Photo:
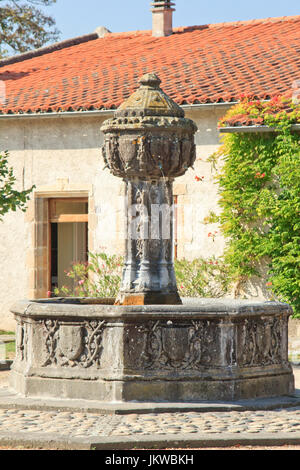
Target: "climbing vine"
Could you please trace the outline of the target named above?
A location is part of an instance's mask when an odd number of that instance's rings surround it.
[[[230,269],[231,278],[240,286],[254,275],[262,275],[263,267],[267,265],[267,276],[266,285],[276,299],[290,303],[294,308],[295,315],[300,317],[300,141],[300,133],[293,129],[293,124],[300,123],[300,106],[287,98],[275,98],[268,102],[262,102],[243,95],[240,103],[231,109],[220,122],[220,126],[262,125],[271,127],[273,132],[257,133],[238,132],[227,134],[223,137],[223,144],[217,153],[212,156],[211,161],[218,165],[217,178],[219,184],[221,213],[218,217],[221,229],[227,240],[224,258]]]

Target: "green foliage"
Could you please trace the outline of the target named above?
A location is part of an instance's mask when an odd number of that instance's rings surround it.
[[[109,256],[103,253],[97,254],[90,253],[88,263],[75,263],[66,274],[67,277],[73,279],[73,288],[63,287],[61,290],[56,288],[54,294],[57,296],[82,297],[96,297],[115,298],[119,291],[122,273],[123,263],[123,258],[119,256]],[[228,271],[226,266],[221,261],[214,258],[207,259],[209,260],[199,259],[190,262],[185,260],[175,260],[175,269],[179,292],[182,297],[221,297],[228,291],[229,285]]]
[[[198,258],[192,261],[182,260],[175,260],[175,272],[180,296],[185,297],[211,297],[216,298],[223,297],[228,291],[230,286],[230,282],[228,274],[228,267],[219,259],[212,257],[208,259]]]
[[[287,108],[285,99],[278,99],[278,113],[274,104],[262,107],[260,102],[250,104],[246,101],[231,110],[221,122],[231,126],[235,115],[241,120],[241,106],[243,106],[245,119],[255,116],[264,124],[276,129],[277,133],[237,133],[225,135],[221,149],[218,152],[218,157],[222,156],[224,163],[217,176],[220,189],[220,203],[222,210],[219,220],[221,229],[227,240],[227,245],[224,259],[230,270],[230,276],[237,281],[245,280],[258,273],[261,265],[267,260],[269,268],[267,283],[275,298],[290,303],[294,308],[296,315],[300,315],[300,147],[299,133],[291,131],[291,126],[300,115],[300,107],[290,103]],[[272,108],[272,113],[265,110]],[[282,111],[282,103],[286,104]]]
[[[41,47],[50,41],[53,42],[58,39],[59,33],[56,29],[53,29],[55,22],[53,18],[45,14],[41,8],[46,7],[56,2],[56,0],[0,0],[0,48],[1,46],[0,58],[6,56],[11,50],[15,53],[20,52],[20,53]]]
[[[5,214],[10,211],[16,211],[19,207],[24,213],[26,209],[26,204],[29,199],[34,186],[27,190],[22,191],[18,191],[14,188],[16,179],[13,173],[13,168],[8,166],[8,159],[9,157],[8,152],[4,152],[4,154],[0,154],[0,222]]]
[[[8,343],[5,344],[6,358],[6,359],[10,359],[15,356],[16,348],[15,341]]]

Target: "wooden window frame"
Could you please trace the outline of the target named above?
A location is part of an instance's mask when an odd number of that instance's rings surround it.
[[[66,202],[66,200],[69,202],[79,202],[88,204],[88,198],[49,198],[48,202],[49,204],[49,223],[65,223],[84,222],[88,223],[88,214],[62,214],[57,216],[54,207],[54,203],[59,202]]]

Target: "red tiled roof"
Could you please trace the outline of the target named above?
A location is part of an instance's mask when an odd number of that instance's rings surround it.
[[[166,93],[180,105],[185,104],[228,102],[237,101],[240,94],[251,93],[261,99],[267,99],[272,96],[290,91],[293,81],[300,78],[300,16],[296,16],[220,24],[175,29],[172,36],[160,38],[152,37],[151,31],[110,34],[104,37],[73,45],[56,50],[47,50],[42,54],[13,63],[0,62],[0,80],[4,81],[6,90],[6,101],[2,106],[0,97],[0,111],[4,113],[68,111],[117,108],[137,87],[139,77],[148,72],[156,72],[162,81],[162,87]]]

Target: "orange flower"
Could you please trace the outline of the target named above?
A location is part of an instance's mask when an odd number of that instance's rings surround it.
[[[261,174],[260,172],[259,172],[257,172],[255,176],[255,178],[263,178],[267,175],[264,173]]]

